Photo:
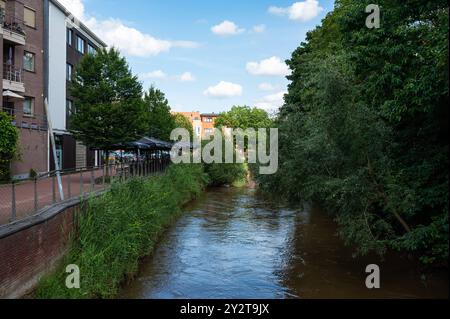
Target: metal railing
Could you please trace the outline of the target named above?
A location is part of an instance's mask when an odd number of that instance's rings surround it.
[[[137,176],[142,177],[150,177],[165,171],[171,162],[170,157],[164,157],[138,161],[124,161],[102,166],[72,170],[64,170],[60,171],[62,184],[62,188],[64,195],[64,201],[80,198],[88,197],[92,193],[106,190],[115,182],[123,182],[129,179]],[[44,208],[49,207],[57,203],[63,202],[60,196],[58,184],[57,173],[53,171],[25,181],[17,181],[7,184],[0,185],[0,226],[15,222],[34,215]]]
[[[24,36],[26,35],[25,28],[25,22],[22,20],[14,16],[7,14],[6,14],[4,10],[0,8],[0,25],[6,30],[17,33]]]
[[[22,69],[10,64],[6,63],[4,63],[3,68],[3,79],[10,81],[15,82],[23,83],[23,71]]]

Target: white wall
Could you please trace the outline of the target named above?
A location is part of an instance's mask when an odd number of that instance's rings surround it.
[[[54,131],[66,131],[66,65],[67,61],[66,38],[66,15],[61,11],[50,1],[49,14],[49,97],[48,95],[50,113]]]

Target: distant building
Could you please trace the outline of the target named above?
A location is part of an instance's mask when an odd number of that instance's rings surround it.
[[[180,114],[186,117],[190,121],[193,126],[193,130],[195,135],[200,138],[205,139],[209,139],[214,133],[215,126],[216,120],[219,116],[219,114],[213,113],[206,113],[202,114],[199,112],[176,112],[173,114]]]
[[[202,130],[202,138],[205,139],[209,139],[214,133],[215,126],[216,120],[219,116],[219,115],[214,113],[211,113],[207,114],[201,114]]]

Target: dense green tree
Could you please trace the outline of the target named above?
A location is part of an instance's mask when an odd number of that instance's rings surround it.
[[[94,147],[109,151],[114,144],[132,141],[142,137],[147,131],[148,123],[142,99],[142,87],[136,76],[133,75],[126,61],[116,49],[101,49],[94,55],[86,55],[77,68],[71,81],[70,91],[75,100],[75,108],[70,123],[70,129],[76,139],[83,142],[87,147]]]
[[[261,128],[270,128],[272,124],[267,112],[261,109],[256,108],[252,108],[248,106],[233,106],[231,110],[227,112],[222,113],[217,119],[214,125],[219,128],[222,127],[239,128],[243,129],[254,128],[256,129]]]
[[[287,62],[291,69],[289,91],[276,122],[280,130],[280,170],[275,176],[259,176],[259,182],[264,189],[286,196],[290,200],[318,201],[334,215],[340,226],[340,233],[347,243],[356,246],[359,253],[365,254],[370,251],[385,252],[388,248],[417,254],[424,263],[448,263],[448,71],[448,4],[443,1],[379,1],[382,16],[380,29],[368,29],[365,24],[367,14],[364,10],[370,1],[338,0],[334,9],[315,30],[309,32],[306,39]]]
[[[175,128],[183,128],[189,131],[191,139],[192,141],[194,135],[193,126],[191,122],[190,122],[188,118],[181,114],[178,113],[173,115],[175,124]]]
[[[0,111],[0,181],[9,180],[10,178],[10,164],[13,159],[18,155],[18,143],[19,135],[17,130],[12,124],[12,118],[5,113]]]
[[[163,92],[157,89],[152,86],[145,94],[144,99],[145,108],[148,113],[148,123],[149,129],[147,134],[151,137],[158,138],[164,140],[169,140],[171,132],[176,127],[175,119],[172,115],[170,105]]]

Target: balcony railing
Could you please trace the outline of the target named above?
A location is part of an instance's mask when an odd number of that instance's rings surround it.
[[[0,8],[0,24],[3,28],[12,32],[14,32],[24,36],[26,35],[25,30],[25,25],[24,21],[13,16],[11,16],[7,14],[5,14],[4,10]]]
[[[5,63],[3,66],[3,79],[10,81],[15,82],[23,83],[23,71],[22,69],[10,64]]]

